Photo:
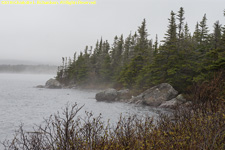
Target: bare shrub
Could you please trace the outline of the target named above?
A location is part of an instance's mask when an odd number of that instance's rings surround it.
[[[191,109],[177,109],[175,112],[175,117],[173,120],[165,114],[160,115],[160,118],[156,121],[152,118],[147,116],[142,118],[135,116],[131,116],[127,118],[121,116],[115,127],[113,127],[108,123],[101,122],[102,118],[101,115],[93,117],[93,113],[85,112],[86,116],[82,118],[77,116],[78,113],[82,107],[78,107],[77,104],[70,106],[68,105],[63,111],[62,116],[58,113],[46,119],[44,124],[35,128],[33,132],[28,132],[24,131],[23,126],[21,126],[13,139],[9,141],[4,141],[5,150],[103,150],[110,149],[114,150],[121,149],[135,149],[139,150],[154,149],[202,149],[204,150],[225,149],[225,111],[223,101],[219,101],[217,106],[218,106],[216,113],[211,111],[204,113],[200,107],[192,113]],[[212,107],[207,105],[206,105],[206,107]],[[209,109],[203,109],[206,111]]]

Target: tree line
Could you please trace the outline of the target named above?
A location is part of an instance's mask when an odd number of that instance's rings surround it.
[[[148,39],[148,32],[146,26],[146,22],[145,18],[134,34],[130,34],[125,39],[123,35],[119,36],[115,36],[113,44],[111,46],[108,41],[102,39],[98,40],[94,48],[86,46],[85,50],[78,55],[75,52],[73,59],[65,57],[62,58],[62,66],[58,66],[58,72],[56,78],[58,80],[65,85],[73,83],[79,85],[92,84],[96,85],[101,84],[109,84],[115,87],[123,87],[139,89],[145,89],[160,83],[166,82],[170,84],[180,91],[185,91],[190,86],[197,82],[205,81],[213,77],[214,72],[224,70],[225,66],[225,26],[221,25],[219,21],[214,22],[213,32],[209,33],[209,28],[207,24],[207,17],[205,13],[202,20],[196,23],[195,30],[192,34],[189,30],[189,25],[185,21],[185,10],[181,7],[177,13],[171,11],[167,30],[163,41],[159,42],[156,34],[156,40]]]
[[[41,65],[24,65],[20,64],[22,65],[0,65],[0,73],[27,73],[44,74],[55,74],[57,71],[57,66]]]

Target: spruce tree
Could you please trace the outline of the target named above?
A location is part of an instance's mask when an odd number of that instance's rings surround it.
[[[184,24],[184,19],[185,21],[184,14],[184,10],[182,6],[178,12],[177,18],[179,22],[178,25],[178,38],[179,40],[183,38],[183,32],[184,28],[183,30],[184,26],[183,28]]]
[[[204,14],[204,15],[201,22],[199,23],[200,31],[200,44],[205,44],[205,42],[207,42],[208,33],[209,29],[208,31],[207,21],[206,14]]]
[[[194,34],[193,35],[193,39],[195,43],[196,47],[197,46],[199,45],[201,40],[200,33],[201,32],[199,27],[199,23],[197,21],[195,28]]]
[[[135,50],[136,50],[137,55],[145,56],[147,55],[148,43],[148,38],[147,40],[148,35],[146,27],[146,20],[144,19],[141,26],[138,28],[138,34],[137,45]]]
[[[130,33],[129,35],[126,39],[124,45],[123,60],[123,66],[129,62],[130,61],[130,57],[131,45],[131,40],[132,38]]]
[[[111,51],[112,55],[112,69],[114,78],[116,81],[116,79],[119,75],[120,71],[122,67],[122,57],[124,45],[123,35],[121,35],[119,39],[117,36],[114,39],[114,43],[112,49],[112,53]]]
[[[214,30],[213,37],[213,41],[211,41],[213,45],[214,50],[215,49],[219,48],[221,44],[221,40],[222,36],[221,33],[222,35],[221,31],[222,33],[221,27],[221,25],[218,20],[215,24],[214,22]]]
[[[184,38],[185,40],[190,39],[191,39],[191,35],[189,30],[188,23],[186,23],[184,27]]]

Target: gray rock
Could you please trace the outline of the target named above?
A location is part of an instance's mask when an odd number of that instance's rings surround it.
[[[137,105],[138,105],[142,103],[142,102],[143,101],[139,100],[134,103]]]
[[[116,90],[114,89],[107,89],[107,90],[97,93],[95,97],[97,101],[115,101],[117,98],[118,94]]]
[[[184,98],[182,94],[180,94],[175,98],[173,98],[173,99],[162,103],[159,107],[162,108],[171,108],[172,109],[179,105],[179,106],[183,107],[181,106],[186,106],[187,103],[188,105],[188,103],[185,98]]]
[[[167,101],[163,102],[159,107],[160,108],[171,108],[172,109],[181,104],[183,103],[175,98],[174,99]]]
[[[186,101],[186,99],[182,96],[184,95],[180,94],[176,97],[177,100],[183,103],[187,102]]]
[[[121,100],[130,99],[131,97],[130,91],[127,89],[122,89],[124,90],[120,90],[116,93],[118,93],[118,99]]]
[[[67,87],[67,88],[72,89],[76,89],[77,87],[77,85],[73,84],[69,84]]]
[[[184,104],[185,107],[189,107],[192,106],[193,103],[190,101],[189,101],[185,103]]]
[[[59,83],[60,82],[55,79],[50,79],[46,82],[45,87],[48,88],[53,89],[57,89],[62,88],[62,85]]]
[[[132,96],[132,97],[129,101],[128,103],[136,103],[137,101],[142,102],[143,102],[143,93],[141,93],[141,94],[135,97]]]
[[[138,100],[142,100],[142,103],[146,105],[153,106],[157,107],[158,106],[163,102],[168,101],[176,97],[178,93],[170,84],[166,83],[162,83],[147,90],[141,94],[134,98],[134,99]]]
[[[36,88],[45,88],[45,86],[43,85],[40,85],[36,86]]]

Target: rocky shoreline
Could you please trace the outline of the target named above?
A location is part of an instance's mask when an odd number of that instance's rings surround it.
[[[178,93],[170,84],[166,83],[162,83],[162,84],[157,85],[146,90],[140,94],[136,96],[133,96],[130,90],[128,89],[117,90],[112,88],[107,89],[97,93],[95,97],[97,101],[114,102],[123,102],[132,104],[150,106],[158,108],[165,108],[174,109],[180,106],[188,106],[192,103],[191,102],[186,100],[183,96],[183,95]],[[45,85],[39,85],[35,87],[40,88],[59,89],[64,88],[78,88],[74,85],[66,86],[61,85],[60,82],[55,79],[49,79],[46,83]]]
[[[178,93],[170,84],[166,83],[162,83],[147,90],[137,96],[133,96],[131,95],[129,90],[127,89],[118,91],[114,89],[108,89],[103,91],[96,94],[96,100],[99,101],[121,102],[132,103],[136,104],[140,104],[148,106],[156,107],[161,108],[168,108],[173,109],[177,107],[177,106],[188,105],[190,104],[183,96],[182,94],[178,94]]]
[[[50,80],[46,81],[45,85],[39,85],[35,87],[38,88],[43,88],[56,89],[60,89],[64,87],[60,84],[60,82],[55,79],[51,79],[53,78],[49,79]]]

